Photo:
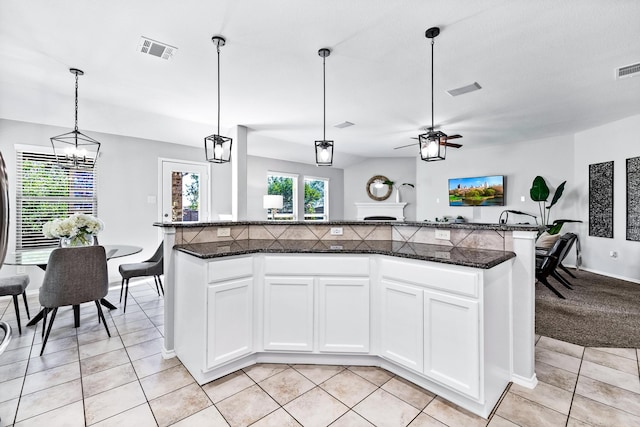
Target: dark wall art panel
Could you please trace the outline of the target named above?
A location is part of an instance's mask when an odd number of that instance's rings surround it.
[[[613,205],[614,161],[589,165],[589,236],[598,237],[613,238]]]
[[[640,241],[640,157],[626,159],[627,185],[627,214],[626,235],[626,239],[632,241]]]

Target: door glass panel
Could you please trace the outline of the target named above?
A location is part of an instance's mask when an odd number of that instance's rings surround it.
[[[184,222],[193,221],[198,221],[200,216],[200,174],[193,172],[188,172],[172,171],[171,202],[172,221],[180,221]]]

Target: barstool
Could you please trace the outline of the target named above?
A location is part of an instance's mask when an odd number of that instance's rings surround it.
[[[11,295],[13,298],[19,334],[21,334],[21,326],[18,302],[18,295],[22,294],[25,307],[28,319],[30,319],[29,311],[26,294],[26,289],[30,281],[29,276],[25,274],[0,278],[0,296],[6,296]]]

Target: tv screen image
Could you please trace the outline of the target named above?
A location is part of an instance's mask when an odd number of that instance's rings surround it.
[[[449,206],[505,206],[504,195],[504,176],[498,175],[496,176],[487,176],[449,179]]]

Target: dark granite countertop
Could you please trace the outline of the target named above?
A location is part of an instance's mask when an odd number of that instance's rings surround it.
[[[433,222],[379,221],[334,221],[318,222],[296,221],[217,221],[215,222],[157,222],[152,225],[159,227],[166,227],[189,228],[194,227],[217,226],[226,227],[238,225],[341,225],[381,225],[422,227],[439,228],[485,230],[512,231],[533,231],[537,232],[541,227],[537,225],[521,224],[476,223]]]
[[[506,251],[475,249],[436,245],[391,241],[328,241],[306,240],[242,240],[238,241],[198,243],[194,244],[176,245],[174,249],[202,259],[208,259],[256,253],[304,253],[361,254],[377,254],[457,265],[485,269],[491,268],[516,256],[513,252]]]

